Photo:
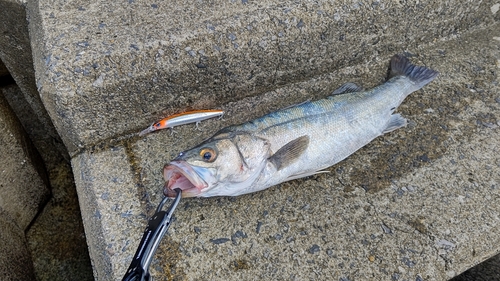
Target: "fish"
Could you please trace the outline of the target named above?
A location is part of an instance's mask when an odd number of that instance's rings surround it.
[[[195,110],[176,114],[169,116],[159,121],[154,123],[139,133],[139,137],[147,134],[161,129],[172,128],[176,126],[192,123],[196,123],[197,124],[201,121],[212,118],[217,117],[221,117],[225,112],[221,110]]]
[[[313,175],[341,161],[379,136],[403,127],[407,125],[407,119],[394,112],[408,95],[420,89],[435,79],[439,73],[427,67],[413,65],[404,55],[394,55],[390,62],[390,73],[386,82],[370,90],[364,90],[358,85],[350,82],[343,85],[326,98],[314,101],[310,101],[270,113],[254,120],[238,125],[223,128],[214,135],[193,148],[182,152],[163,168],[165,183],[163,191],[166,196],[175,197],[177,188],[182,191],[182,197],[236,196],[259,191],[284,182]]]

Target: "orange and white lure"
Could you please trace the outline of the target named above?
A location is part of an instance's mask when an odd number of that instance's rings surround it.
[[[172,115],[161,120],[153,124],[144,130],[139,133],[139,137],[144,135],[161,129],[172,128],[176,126],[192,123],[196,123],[197,124],[201,121],[212,118],[217,117],[221,117],[225,112],[221,110],[194,110]]]

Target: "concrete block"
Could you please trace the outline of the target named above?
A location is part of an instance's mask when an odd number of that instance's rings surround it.
[[[140,192],[140,187],[134,183],[134,174],[130,167],[130,163],[127,148],[120,146],[106,148],[101,151],[89,151],[81,154],[72,159],[72,165],[75,172],[75,178],[86,236],[94,271],[94,277],[98,280],[119,280],[129,265],[124,262],[124,257],[130,248],[138,245],[137,235],[144,229],[147,216],[145,208],[145,203],[140,200],[143,196]]]
[[[440,71],[439,79],[407,98],[398,111],[410,120],[409,126],[379,138],[347,159],[331,168],[329,173],[284,183],[264,191],[233,198],[184,199],[176,211],[176,219],[162,243],[151,268],[154,280],[446,280],[499,252],[500,200],[500,158],[496,152],[499,148],[500,106],[498,71],[499,53],[495,32],[500,27],[496,25],[462,34],[455,40],[445,40],[429,45],[414,46],[406,51],[413,61]],[[197,144],[220,128],[250,120],[267,112],[306,100],[326,96],[344,82],[352,81],[370,88],[384,81],[390,56],[380,56],[367,63],[360,63],[255,96],[227,103],[220,107],[228,112],[222,120],[209,120],[201,123],[199,132],[193,124],[176,128],[176,135],[163,131],[140,138],[135,137],[98,145],[75,156],[72,161],[97,281],[121,278],[135,251],[148,217],[161,198],[162,167],[179,152]]]
[[[53,162],[59,153],[69,159],[67,152],[43,104],[36,86],[35,74],[28,30],[28,24],[26,10],[27,1],[19,0],[0,0],[0,17],[2,20],[0,27],[0,59],[20,89],[8,88],[4,94],[15,113],[20,119],[25,129],[46,162]]]
[[[24,229],[21,229],[18,224],[12,221],[9,217],[10,213],[5,213],[0,206],[0,241],[3,241],[0,244],[0,265],[1,279],[5,281],[31,281],[35,280],[33,265],[29,251],[27,250],[26,241],[24,233]]]
[[[57,164],[63,161],[69,162],[69,157],[65,147],[58,135],[54,136],[47,132],[47,127],[43,125],[40,121],[35,110],[25,98],[20,87],[15,84],[12,84],[7,86],[0,88],[0,94],[2,94],[17,117],[28,136],[40,154],[45,164],[48,165],[47,169],[51,169],[54,164]]]
[[[441,39],[453,37],[466,30],[491,24],[499,17],[490,10],[496,0],[476,2],[396,1],[375,1],[370,3],[347,1],[299,3],[295,1],[229,1],[221,0],[206,2],[179,1],[166,3],[156,3],[140,0],[117,2],[86,3],[75,0],[54,5],[51,1],[42,0],[28,2],[33,53],[38,85],[43,101],[66,145],[72,153],[102,141],[134,133],[161,117],[190,108],[210,108],[282,87],[287,84],[305,80],[352,65],[363,63],[374,63],[395,53],[421,46],[431,46]]]
[[[34,70],[28,30],[28,23],[26,19],[26,5],[27,1],[9,0],[2,0],[0,3],[0,18],[2,18],[2,23],[0,30],[3,35],[0,39],[0,58],[18,84],[25,88],[30,93],[36,93]]]
[[[0,206],[21,229],[25,230],[36,214],[47,200],[49,195],[47,177],[40,157],[23,130],[19,122],[12,112],[4,98],[0,94],[0,155],[2,155],[0,163]]]
[[[26,237],[35,269],[36,281],[64,281],[68,280],[89,281],[94,280],[86,241],[82,221],[74,180],[70,164],[64,161],[48,166],[53,166],[48,172],[51,185],[52,196],[26,232]]]

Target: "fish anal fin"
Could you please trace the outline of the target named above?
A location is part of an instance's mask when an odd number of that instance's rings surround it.
[[[387,123],[386,127],[383,131],[382,134],[388,133],[395,130],[406,126],[407,124],[407,119],[403,117],[399,114],[393,114]]]
[[[309,144],[309,136],[305,135],[297,138],[289,142],[282,147],[277,151],[270,157],[267,159],[275,166],[277,170],[283,169],[284,167],[288,166],[298,159],[307,148]]]
[[[363,88],[355,83],[351,82],[349,82],[342,85],[337,89],[334,91],[333,91],[331,95],[339,95],[349,93],[359,92],[363,90]]]
[[[321,170],[319,171],[315,171],[302,173],[294,175],[291,176],[286,179],[288,182],[288,180],[292,180],[306,177],[318,174],[324,173],[328,173],[331,171],[325,170]]]

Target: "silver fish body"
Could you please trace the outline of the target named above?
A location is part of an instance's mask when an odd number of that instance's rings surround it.
[[[164,193],[169,196],[175,195],[174,189],[180,188],[184,197],[236,196],[261,190],[286,181],[312,175],[341,161],[377,137],[406,125],[407,120],[398,114],[393,114],[396,109],[408,95],[432,81],[439,73],[425,67],[414,66],[403,56],[395,55],[391,61],[391,78],[385,83],[367,91],[362,91],[360,87],[352,83],[345,84],[327,98],[302,104],[277,111],[240,125],[224,128],[212,137],[196,147],[182,153],[164,168],[165,186]]]

